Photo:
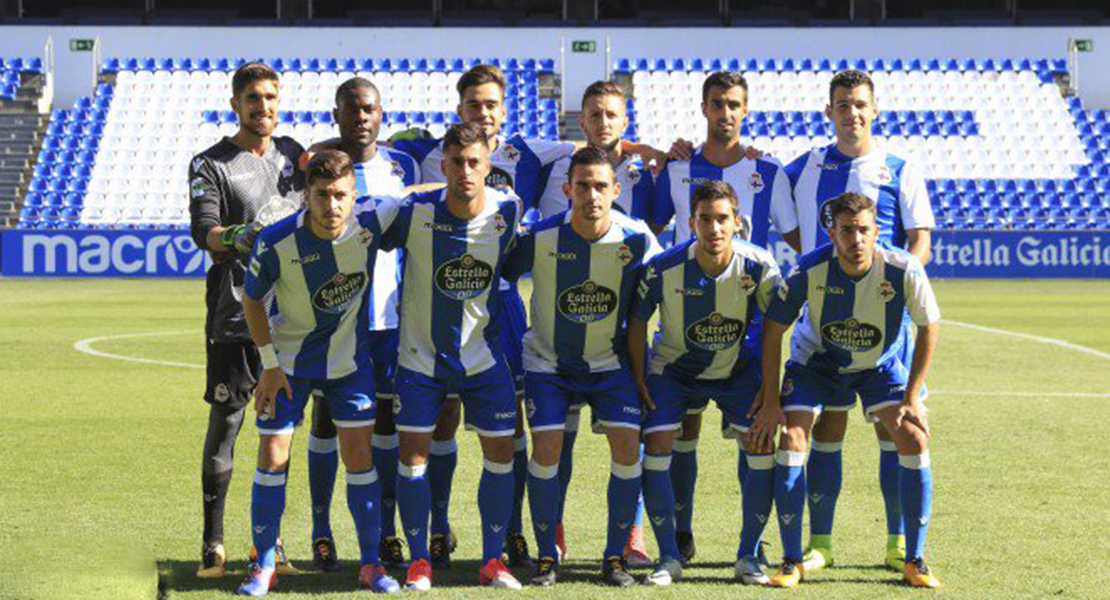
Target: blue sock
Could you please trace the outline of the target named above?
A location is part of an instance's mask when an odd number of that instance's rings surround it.
[[[528,466],[528,497],[537,547],[538,557],[558,557],[556,546],[556,528],[559,502],[558,491],[559,482],[558,475],[559,466],[544,467],[532,460]]]
[[[813,441],[806,469],[806,483],[808,490],[808,508],[810,512],[810,535],[831,535],[833,527],[836,506],[842,485],[842,458],[841,443],[825,443]]]
[[[308,473],[312,510],[312,539],[333,538],[330,523],[330,511],[337,473],[338,463],[337,438],[320,438],[310,434],[308,444]]]
[[[514,439],[514,456],[513,460],[514,486],[513,506],[508,529],[510,533],[523,533],[522,514],[526,487],[528,479],[529,465],[527,450],[527,437],[523,435]]]
[[[405,536],[409,546],[412,560],[429,559],[428,544],[428,525],[431,502],[430,486],[426,473],[427,465],[417,465],[409,467],[399,463],[397,481],[397,503]]]
[[[745,471],[745,479],[742,485],[742,507],[743,521],[740,544],[737,557],[757,557],[762,534],[769,518],[774,501],[775,465],[776,460],[774,455],[754,455],[742,453],[742,459],[749,466]]]
[[[738,441],[737,477],[740,487],[742,496],[745,492],[745,488],[748,470],[747,454],[744,448],[742,441]]]
[[[508,524],[512,510],[514,483],[513,463],[496,463],[485,460],[478,493],[478,502],[483,534],[483,565],[490,560],[501,558]]]
[[[924,550],[931,511],[933,487],[929,452],[927,451],[919,455],[899,455],[901,477],[901,499],[905,525],[906,547],[906,560],[908,561],[924,557]]]
[[[275,565],[275,548],[279,533],[280,522],[285,506],[286,472],[274,472],[256,469],[252,493],[251,515],[253,543],[258,552],[258,565],[262,568],[273,569]]]
[[[645,455],[643,465],[642,494],[649,518],[652,524],[659,549],[660,562],[668,558],[679,559],[679,554],[675,537],[674,502],[674,494],[670,475],[671,455]]]
[[[449,507],[454,473],[457,465],[458,453],[457,442],[453,439],[444,441],[432,440],[427,465],[427,475],[431,492],[431,533],[445,535],[450,532]]]
[[[880,457],[879,480],[886,511],[888,535],[903,535],[905,531],[902,515],[901,490],[901,471],[897,449],[893,442],[880,440]]]
[[[398,437],[396,433],[390,435],[373,435],[373,459],[379,474],[381,518],[381,537],[396,536],[396,494],[397,466],[399,458],[398,445]]]
[[[675,440],[673,447],[671,470],[671,478],[674,491],[675,507],[676,530],[680,532],[692,532],[692,521],[695,486],[698,472],[697,453],[696,449],[698,440]]]
[[[380,539],[380,490],[378,472],[372,467],[370,471],[347,473],[347,502],[354,521],[360,548],[362,565],[375,565],[379,563],[378,546]]]
[[[577,437],[577,430],[581,412],[569,412],[561,451],[558,475],[559,485],[559,501],[557,517],[557,523],[562,524],[567,494],[573,471],[573,452]]]
[[[776,457],[777,467],[774,471],[774,498],[777,511],[785,559],[799,562],[803,559],[802,538],[802,523],[806,501],[806,480],[804,476],[804,467],[806,460],[806,452],[792,452],[779,450]]]
[[[609,516],[608,520],[607,541],[604,557],[621,556],[637,509],[637,504],[641,491],[641,482],[642,468],[639,462],[633,465],[620,465],[614,462],[611,466],[607,495]]]

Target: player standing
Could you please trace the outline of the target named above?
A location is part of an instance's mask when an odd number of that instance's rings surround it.
[[[667,163],[656,179],[656,201],[651,218],[655,224],[664,225],[674,217],[675,244],[681,244],[691,238],[691,200],[694,190],[705,181],[723,181],[729,183],[738,197],[739,214],[752,222],[747,236],[755,246],[766,246],[771,223],[781,232],[797,228],[788,180],[780,163],[773,157],[747,158],[748,151],[740,141],[741,124],[747,113],[748,85],[742,74],[729,72],[717,72],[708,76],[703,85],[702,112],[706,119],[707,131],[705,144],[695,150],[689,160],[673,160]],[[700,411],[688,415],[675,442],[671,468],[675,499],[676,535],[680,552],[684,561],[692,559],[696,551],[692,529],[694,493],[697,476],[697,448],[701,425]],[[747,462],[741,455],[738,462],[742,481]]]
[[[379,551],[382,563],[389,568],[404,563],[401,543],[396,534],[395,517],[396,474],[398,441],[392,418],[393,381],[397,360],[399,318],[397,308],[399,299],[400,253],[396,251],[381,251],[375,263],[371,289],[366,304],[370,331],[369,344],[374,372],[374,384],[377,400],[388,408],[378,412],[372,439],[381,488],[381,541]],[[356,189],[359,198],[403,195],[402,189],[420,183],[420,169],[415,160],[399,150],[376,144],[383,116],[379,89],[369,80],[356,77],[343,82],[336,91],[333,118],[339,129],[340,138],[313,145],[309,152],[330,148],[345,152],[353,162]],[[317,398],[313,406],[313,423],[308,445],[309,478],[312,502],[314,564],[322,570],[331,571],[339,568],[329,517],[338,463],[335,427],[327,411],[327,403]]]
[[[231,105],[238,118],[239,128],[234,136],[222,140],[193,158],[189,164],[191,235],[198,246],[211,254],[215,263],[206,275],[206,388],[204,397],[210,406],[207,432],[203,452],[202,478],[204,527],[201,563],[197,577],[222,577],[225,573],[226,554],[223,545],[225,501],[232,474],[234,446],[247,405],[261,369],[257,350],[251,339],[240,302],[246,270],[246,261],[261,222],[268,223],[294,211],[302,202],[303,175],[294,167],[304,149],[292,138],[271,136],[277,123],[279,103],[279,79],[277,73],[263,63],[253,62],[242,65],[233,75]],[[279,568],[291,569],[279,544]]]
[[[921,261],[909,253],[876,244],[881,226],[876,221],[876,204],[861,193],[848,192],[833,199],[825,208],[832,224],[827,233],[833,243],[803,256],[773,302],[764,324],[763,373],[765,381],[776,381],[781,365],[782,336],[805,307],[791,339],[791,351],[780,393],[775,385],[764,386],[763,403],[753,428],[759,440],[770,439],[784,422],[787,431],[781,436],[775,478],[775,500],[784,549],[784,561],[771,583],[780,587],[795,587],[805,573],[802,546],[802,519],[807,497],[806,478],[802,475],[810,433],[818,413],[844,393],[859,394],[865,413],[878,419],[897,446],[901,511],[905,517],[906,549],[903,579],[912,586],[935,587],[941,585],[925,564],[924,549],[932,501],[932,480],[928,442],[930,434],[921,393],[938,338],[940,312]],[[906,320],[917,326],[917,344],[910,366],[901,361],[907,339]]]
[[[608,490],[609,516],[607,542],[603,554],[602,579],[610,585],[625,586],[635,583],[622,556],[640,494],[641,466],[639,457],[640,403],[628,371],[625,324],[636,282],[643,264],[660,250],[654,237],[644,223],[609,210],[621,190],[609,157],[601,149],[588,147],[573,154],[564,193],[572,199],[572,208],[532,226],[506,264],[505,277],[515,280],[526,272],[532,272],[532,326],[524,339],[526,406],[534,444],[528,479],[531,512],[540,556],[533,584],[548,586],[556,583],[558,564],[555,529],[560,501],[558,474],[563,434],[570,406],[580,399],[591,406],[607,433],[612,458]]]
[[[835,197],[850,190],[864,195],[875,201],[880,242],[896,248],[905,248],[924,264],[928,264],[931,250],[931,229],[935,224],[922,171],[912,162],[886,151],[872,135],[872,126],[879,113],[872,80],[866,73],[852,70],[837,74],[831,81],[826,115],[835,125],[836,143],[804,154],[785,168],[791,183],[797,214],[797,230],[785,233],[783,237],[806,253],[829,242],[827,231],[832,226],[828,208]],[[841,449],[847,425],[847,413],[855,403],[855,394],[844,392],[826,406],[813,429],[814,444],[806,468],[811,520],[810,546],[806,554],[806,570],[811,573],[832,563],[832,532],[835,510],[842,483]],[[888,535],[885,564],[899,572],[904,568],[905,544],[903,519],[900,506],[898,452],[886,429],[880,423],[874,422],[880,448],[880,485],[886,509]],[[912,326],[908,329],[903,364],[911,364],[914,350]]]
[[[512,438],[518,416],[512,376],[497,338],[508,334],[501,330],[499,278],[504,260],[515,241],[522,214],[519,198],[485,186],[490,169],[488,140],[478,125],[453,125],[443,139],[442,170],[447,180],[447,189],[411,195],[382,242],[385,248],[403,248],[406,252],[402,282],[405,305],[401,313],[401,336],[394,417],[400,440],[400,458],[397,499],[412,558],[405,587],[412,590],[430,590],[432,574],[427,536],[432,497],[428,478],[430,449],[440,410],[448,393],[457,394],[465,406],[468,425],[478,433],[485,461],[478,496],[483,536],[483,555],[479,578],[480,584],[519,590],[520,584],[502,563],[501,555],[512,508],[514,483]]]
[[[401,589],[379,563],[380,513],[378,474],[372,463],[371,440],[376,409],[374,394],[366,307],[377,250],[383,233],[397,214],[400,201],[364,202],[353,216],[356,194],[354,168],[347,154],[327,150],[316,155],[307,165],[307,207],[262,230],[253,251],[243,301],[247,321],[264,369],[255,392],[260,440],[258,466],[252,491],[252,530],[259,561],[237,594],[255,597],[265,596],[274,584],[276,540],[285,503],[285,491],[292,436],[313,390],[319,390],[338,431],[343,462],[346,466],[347,498],[361,547],[360,586],[376,592],[395,593]],[[266,301],[272,295],[281,312],[271,319]]]
[[[673,442],[687,412],[704,409],[710,399],[716,400],[730,428],[742,435],[748,433],[752,420],[748,414],[760,389],[759,338],[748,334],[767,308],[781,280],[777,263],[767,250],[736,238],[742,226],[736,194],[728,183],[708,180],[693,192],[689,227],[697,236],[671,248],[647,265],[629,321],[630,362],[641,398],[650,408],[643,422],[646,451],[644,462],[644,499],[659,542],[661,571],[682,572],[675,530],[675,498],[669,472]],[[772,507],[774,460],[772,444],[745,439],[747,478],[740,482],[743,492],[743,528],[735,568],[737,578],[748,584],[768,584],[758,558],[760,537]],[[658,306],[660,328],[653,343],[649,373],[645,379],[644,362],[648,322]]]

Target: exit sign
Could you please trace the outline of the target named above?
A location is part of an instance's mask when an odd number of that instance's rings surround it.
[[[1093,52],[1094,48],[1093,40],[1087,39],[1083,39],[1081,40],[1075,40],[1074,44],[1076,51],[1081,52]]]
[[[596,52],[596,42],[592,40],[580,40],[572,42],[572,51],[576,53],[592,53]]]
[[[95,39],[70,39],[69,46],[71,52],[90,52],[94,50],[95,46]]]

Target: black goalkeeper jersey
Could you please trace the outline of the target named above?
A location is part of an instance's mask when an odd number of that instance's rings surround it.
[[[191,234],[198,247],[210,251],[215,262],[207,274],[206,303],[206,337],[214,343],[239,343],[251,341],[241,302],[248,257],[229,252],[217,252],[208,248],[206,238],[212,227],[258,222],[269,224],[291,213],[303,203],[304,177],[296,166],[304,149],[290,137],[274,137],[266,153],[260,157],[242,149],[226,138],[194,157],[189,166]]]

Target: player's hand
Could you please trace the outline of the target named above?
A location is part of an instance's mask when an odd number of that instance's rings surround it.
[[[754,147],[750,146],[745,146],[745,154],[744,158],[751,160],[755,160],[764,157],[765,153],[758,149]]]
[[[249,255],[251,252],[258,234],[263,227],[257,223],[235,225],[227,228],[221,233],[221,241],[227,249],[233,249],[237,252],[243,255]]]
[[[306,151],[301,154],[298,161],[298,167],[301,172],[307,172],[308,165],[311,160],[316,153],[313,149],[315,145],[313,147]]]
[[[686,139],[678,138],[672,145],[670,150],[667,155],[670,160],[690,160],[694,150],[694,144]]]
[[[263,371],[254,392],[255,398],[256,411],[258,418],[265,420],[275,417],[279,392],[284,391],[287,399],[292,399],[292,392],[289,382],[280,367],[276,367]]]
[[[762,386],[753,399],[751,406],[745,415],[750,418],[755,416],[763,406],[763,399],[764,389]]]
[[[895,419],[895,427],[900,428],[907,422],[917,427],[925,434],[926,438],[930,437],[927,414],[927,409],[922,401],[916,397],[912,398],[908,397],[898,406],[898,413]]]
[[[649,391],[645,384],[637,384],[638,392],[641,404],[646,410],[651,411],[656,409],[656,405],[652,399]]]
[[[786,424],[785,416],[778,403],[769,403],[765,402],[756,415],[752,426],[749,432],[749,442],[758,448],[772,447],[778,434]]]
[[[648,166],[650,171],[653,175],[658,176],[662,171],[668,160],[667,154],[655,148],[648,146],[644,144],[639,153],[644,164]]]

